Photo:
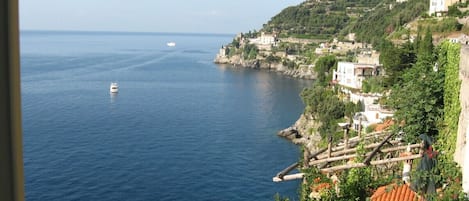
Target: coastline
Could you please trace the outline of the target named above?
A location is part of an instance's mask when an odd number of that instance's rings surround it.
[[[248,60],[242,59],[239,55],[235,55],[229,58],[225,55],[217,54],[216,58],[214,59],[214,63],[219,64],[225,64],[232,65],[235,67],[241,66],[240,67],[256,69],[274,71],[290,77],[301,79],[307,79],[312,80],[317,78],[313,70],[313,66],[309,65],[303,65],[293,69],[289,68],[281,63],[269,63],[264,60],[256,59]]]
[[[304,146],[310,153],[315,151],[319,148],[319,144],[321,140],[320,133],[316,132],[317,128],[321,125],[320,122],[309,115],[301,114],[295,123],[291,126],[282,130],[278,131],[277,135],[285,138],[289,140],[293,143],[300,146]]]

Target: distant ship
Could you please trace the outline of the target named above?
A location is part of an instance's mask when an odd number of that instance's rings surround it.
[[[167,46],[172,47],[176,46],[176,43],[174,42],[169,42],[168,41]]]
[[[118,84],[114,82],[113,81],[110,85],[110,93],[118,93]]]

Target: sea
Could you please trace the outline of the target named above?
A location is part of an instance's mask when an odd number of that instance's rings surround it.
[[[220,47],[232,41],[234,35],[209,34],[170,33],[84,32],[78,31],[20,31],[21,81],[24,157],[25,193],[27,201],[233,201],[255,200],[260,201],[272,201],[277,193],[292,200],[298,200],[299,181],[273,183],[271,177],[300,158],[299,147],[284,139],[276,136],[276,132],[293,124],[305,108],[299,95],[302,89],[311,85],[311,81],[290,78],[274,72],[214,64],[213,60]],[[119,83],[119,92],[115,94],[108,92],[111,81]],[[175,42],[176,46],[168,47],[167,42]]]

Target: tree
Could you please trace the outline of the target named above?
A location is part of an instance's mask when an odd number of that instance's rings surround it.
[[[368,92],[375,93],[381,93],[384,89],[383,81],[383,77],[372,77],[365,79],[362,83],[362,91],[365,93],[370,93]]]
[[[360,112],[362,108],[361,107],[361,102],[360,102],[356,104],[352,102],[346,102],[345,105],[345,110],[344,112],[345,116],[349,117],[351,120],[356,112]]]
[[[258,49],[256,45],[252,44],[247,44],[244,46],[243,53],[244,57],[242,58],[246,59],[250,59],[248,60],[254,59],[256,58],[258,51]]]
[[[277,56],[272,55],[268,55],[266,58],[266,62],[270,64],[273,63],[279,63],[281,60],[281,58]]]
[[[419,50],[417,56],[417,63],[410,68],[405,70],[402,76],[402,82],[397,83],[393,86],[388,103],[392,108],[396,110],[395,116],[399,121],[406,122],[402,130],[406,133],[407,140],[412,141],[416,141],[418,136],[424,133],[433,136],[438,135],[438,129],[441,118],[443,107],[443,96],[444,70],[434,71],[435,59],[433,56],[433,45],[431,39],[431,33],[427,30],[423,40],[419,43]]]
[[[344,192],[341,200],[360,200],[364,201],[370,194],[370,190],[372,187],[374,182],[372,176],[372,171],[371,167],[365,167],[363,168],[354,168],[347,171],[343,174],[341,176],[340,189]],[[366,152],[362,143],[357,146],[357,156],[360,156],[355,159],[355,162],[363,162]]]
[[[324,138],[328,135],[337,131],[337,121],[344,117],[345,108],[345,104],[336,96],[333,90],[323,87],[317,84],[311,89],[305,89],[301,94],[302,99],[306,106],[305,113],[309,113],[313,115],[313,116],[322,123],[318,130],[322,137]]]
[[[412,66],[416,61],[416,57],[414,45],[409,40],[401,46],[397,46],[393,45],[390,41],[385,40],[382,44],[380,48],[382,52],[381,51],[380,58],[380,62],[383,66],[386,72],[386,77],[384,80],[383,87],[392,86],[392,85],[402,81],[401,77],[404,71]],[[418,43],[418,41],[415,42]]]
[[[240,43],[239,40],[235,39],[234,38],[231,44],[236,48],[239,48],[240,47]]]
[[[433,45],[433,41],[432,34],[429,28],[427,26],[423,40],[419,43],[418,56],[423,57],[429,57],[433,56],[433,50],[434,46]],[[431,58],[421,58],[420,61],[432,61]]]
[[[403,66],[401,58],[403,54],[403,51],[397,47],[394,46],[391,42],[387,41],[383,43],[382,47],[382,51],[379,58],[380,62],[383,66],[386,72],[387,76],[385,82],[390,85],[393,83],[395,83],[402,73],[402,68]]]
[[[327,56],[326,56],[319,58],[315,64],[314,69],[314,70],[317,74],[317,79],[319,83],[323,85],[327,84],[327,82],[330,81],[330,77],[329,80],[327,79],[327,75],[329,75],[332,68],[337,65],[337,60],[335,56],[333,55],[329,55]]]
[[[451,5],[453,6],[448,6],[448,16],[457,17],[458,17],[462,16],[462,12],[458,9],[457,5]]]

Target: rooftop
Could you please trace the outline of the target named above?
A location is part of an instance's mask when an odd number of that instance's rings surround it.
[[[390,184],[390,185],[379,187],[376,191],[371,197],[371,201],[423,201],[423,199],[418,197],[416,193],[415,192],[411,190],[409,186],[404,184],[399,185],[397,184]]]

